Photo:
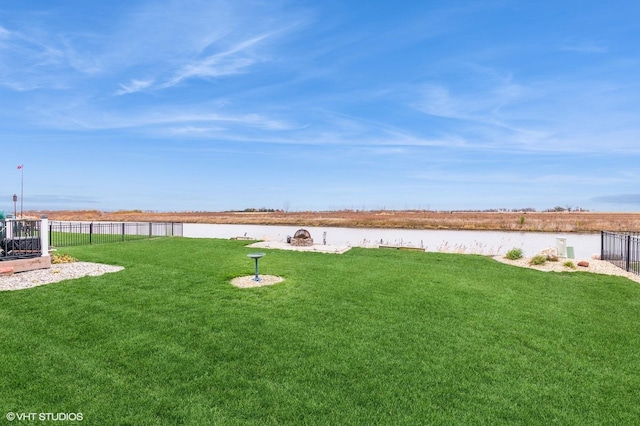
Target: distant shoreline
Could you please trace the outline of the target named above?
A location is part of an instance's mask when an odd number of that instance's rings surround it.
[[[464,230],[533,232],[593,233],[603,231],[640,232],[640,213],[564,212],[442,212],[410,210],[406,211],[385,210],[373,211],[355,211],[349,210],[317,212],[146,212],[138,210],[107,212],[94,210],[60,211],[48,210],[24,212],[30,215],[46,214],[51,220],[70,221],[156,222],[167,222],[229,224],[305,226],[324,226],[354,228]]]

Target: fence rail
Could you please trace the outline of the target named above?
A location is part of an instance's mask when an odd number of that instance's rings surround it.
[[[601,259],[609,262],[627,271],[640,275],[640,233],[634,232],[617,233],[615,232],[601,231]]]
[[[169,236],[182,236],[183,228],[182,223],[136,222],[71,222],[51,221],[49,225],[49,245],[57,247],[97,244],[135,240]]]

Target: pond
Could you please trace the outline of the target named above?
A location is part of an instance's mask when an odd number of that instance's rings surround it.
[[[576,260],[589,260],[593,254],[600,254],[600,234],[516,232],[490,231],[389,229],[369,228],[309,227],[303,227],[311,233],[315,244],[347,245],[357,247],[399,246],[421,248],[425,251],[490,255],[502,255],[513,248],[519,248],[523,250],[525,257],[530,257],[549,247],[556,247],[558,237],[564,240],[565,247],[573,247]],[[195,224],[185,223],[183,227],[183,236],[194,238],[248,238],[256,240],[285,242],[288,236],[293,236],[300,227],[290,226],[208,224]]]

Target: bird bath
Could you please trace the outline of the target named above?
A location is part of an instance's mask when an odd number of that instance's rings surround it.
[[[255,276],[253,280],[257,282],[262,281],[259,277],[259,269],[258,262],[261,257],[265,256],[265,253],[252,253],[247,255],[249,257],[255,260]]]

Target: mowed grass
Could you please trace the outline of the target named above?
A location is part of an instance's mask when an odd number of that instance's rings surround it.
[[[83,413],[83,424],[192,424],[487,424],[637,424],[640,413],[640,285],[624,278],[578,273],[546,273],[513,267],[479,256],[364,249],[354,249],[343,255],[268,250],[260,263],[260,273],[284,276],[285,282],[271,287],[238,289],[228,283],[233,277],[253,274],[253,261],[245,255],[258,250],[245,247],[246,242],[202,239],[165,238],[125,243],[63,249],[80,260],[120,265],[127,269],[117,273],[68,281],[26,290],[0,293],[0,412]]]

